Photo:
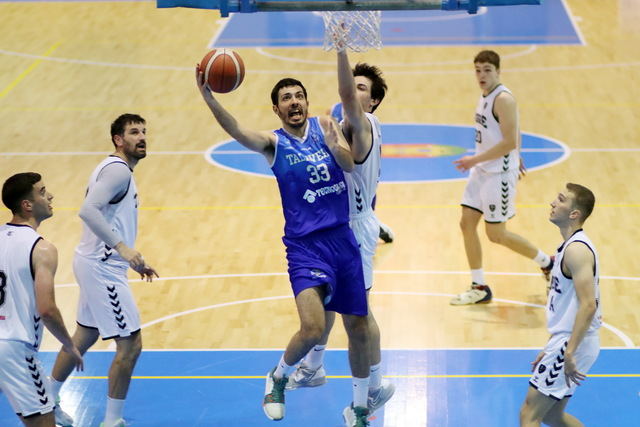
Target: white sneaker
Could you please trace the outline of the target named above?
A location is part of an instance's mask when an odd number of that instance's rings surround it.
[[[394,239],[394,234],[391,228],[387,225],[383,223],[378,220],[379,228],[379,238],[382,240],[386,243],[392,243]]]
[[[274,369],[268,373],[266,377],[265,392],[263,403],[263,409],[267,417],[272,420],[277,421],[283,419],[285,415],[285,398],[284,394],[286,385],[289,379],[285,376],[280,379],[275,379],[273,376]]]
[[[450,305],[460,305],[481,304],[490,303],[492,299],[492,293],[488,285],[480,285],[476,283],[473,283],[471,288],[463,293],[458,295],[450,300]]]
[[[56,405],[54,411],[55,421],[56,425],[64,427],[73,427],[73,422],[74,422],[73,418],[64,411],[62,409],[60,405],[60,399],[56,399]]]
[[[395,392],[395,385],[386,379],[382,379],[381,383],[381,387],[376,390],[369,390],[367,404],[368,409],[370,414],[373,414],[377,410],[386,404],[387,401],[392,397]]]
[[[304,387],[315,387],[320,386],[326,383],[326,373],[322,365],[315,370],[311,369],[304,364],[300,364],[294,373],[290,376],[286,386],[286,390],[291,390]]]
[[[368,422],[369,411],[367,408],[361,407],[353,407],[353,404],[352,404],[343,410],[343,418],[346,427],[365,427],[370,425],[369,420]]]
[[[109,426],[105,426],[105,424],[104,422],[100,423],[100,427],[126,427],[125,421],[123,418],[119,418],[121,419],[115,420],[117,421]]]

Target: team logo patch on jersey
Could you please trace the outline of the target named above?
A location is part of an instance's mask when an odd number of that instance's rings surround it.
[[[538,373],[542,374],[546,370],[546,366],[544,364],[540,364],[538,368]]]
[[[494,204],[490,204],[489,207],[490,211],[493,212],[495,211],[496,206]]]
[[[344,191],[346,191],[346,185],[344,181],[339,181],[341,182],[328,186],[319,188],[314,191],[307,189],[303,195],[303,199],[310,203],[314,203],[318,197],[321,197],[332,194],[340,194]]]
[[[307,189],[303,196],[303,199],[307,201],[309,203],[314,203],[316,199],[316,194],[314,191]]]

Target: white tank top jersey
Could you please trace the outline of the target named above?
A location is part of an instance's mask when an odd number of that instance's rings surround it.
[[[131,173],[129,184],[125,194],[119,195],[117,199],[111,201],[100,211],[114,232],[120,236],[125,245],[131,248],[134,247],[137,233],[138,205],[137,189],[132,172]],[[115,265],[128,265],[127,261],[122,258],[115,249],[108,247],[83,221],[83,228],[80,242],[76,249],[76,253],[84,257]],[[114,163],[120,163],[129,168],[126,162],[115,156],[109,156],[97,166],[90,177],[87,189],[87,195],[98,180],[101,171],[107,166]]]
[[[31,346],[36,350],[40,347],[43,333],[43,326],[36,308],[34,280],[34,272],[32,266],[32,253],[36,244],[42,237],[28,225],[5,224],[0,227],[0,339],[23,342]]]
[[[377,117],[369,113],[364,113],[371,124],[372,134],[372,143],[371,148],[365,159],[362,163],[356,163],[353,171],[345,174],[349,191],[349,207],[350,217],[358,216],[372,210],[373,197],[375,197],[380,176],[380,169],[382,142],[381,127]]]
[[[498,120],[495,116],[493,110],[495,100],[498,95],[503,92],[512,93],[504,85],[500,84],[487,96],[481,94],[477,106],[475,114],[475,126],[476,130],[475,143],[476,154],[486,152],[503,140],[503,137]],[[518,140],[516,141],[517,147],[506,155],[502,157],[477,164],[477,167],[485,172],[492,173],[504,172],[519,168],[520,133],[518,128]]]
[[[575,242],[581,242],[576,244],[585,244],[593,254],[595,263],[594,270],[594,279],[593,283],[597,310],[586,334],[597,332],[602,323],[602,315],[600,299],[599,276],[600,268],[598,255],[593,244],[582,229],[576,231],[576,232],[558,248],[552,271],[551,286],[546,307],[547,325],[550,335],[572,332],[578,308],[578,303],[573,280],[565,276],[561,268],[565,251],[568,246]]]

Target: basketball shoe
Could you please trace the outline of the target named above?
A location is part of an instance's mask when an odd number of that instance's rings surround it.
[[[378,220],[379,228],[379,238],[385,242],[386,243],[392,243],[394,239],[394,235],[393,232],[389,226],[383,223]]]
[[[298,367],[288,380],[286,387],[287,390],[292,390],[297,388],[310,387],[317,387],[327,383],[325,370],[322,365],[314,370],[305,365],[303,361]]]
[[[56,425],[64,427],[73,427],[73,418],[64,411],[62,409],[60,405],[60,398],[56,398],[56,405],[54,411],[55,421]]]
[[[393,383],[386,379],[382,379],[381,386],[376,390],[369,390],[368,397],[367,406],[370,414],[372,414],[377,410],[386,404],[386,403],[393,395],[395,391],[395,387]]]
[[[289,379],[285,376],[279,379],[273,377],[274,369],[268,373],[266,377],[265,392],[263,403],[263,410],[268,418],[275,421],[283,419],[285,415],[285,388]]]
[[[343,411],[343,417],[346,427],[365,427],[370,425],[369,420],[368,422],[369,411],[367,408],[361,407],[353,407],[353,403],[352,405],[346,407]]]
[[[550,279],[550,274],[555,262],[555,255],[551,256],[550,257],[550,264],[546,267],[541,267],[541,270],[543,274],[546,281],[548,282]]]
[[[492,293],[488,285],[483,285],[473,282],[471,288],[463,293],[456,296],[450,300],[450,305],[462,305],[479,304],[490,303],[492,299]]]

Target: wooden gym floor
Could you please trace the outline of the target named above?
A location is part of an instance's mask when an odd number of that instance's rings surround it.
[[[135,169],[141,203],[138,248],[162,276],[152,284],[131,281],[142,316],[145,349],[282,349],[297,326],[297,315],[291,299],[281,238],[283,222],[275,181],[216,167],[206,161],[204,154],[212,145],[228,140],[200,98],[193,77],[193,66],[205,53],[209,42],[226,25],[215,10],[155,9],[155,2],[0,2],[0,177],[23,171],[38,171],[54,195],[55,216],[44,223],[39,231],[59,248],[57,300],[68,326],[73,329],[78,294],[70,264],[80,233],[79,211],[89,173],[111,148],[108,124],[122,112],[136,112],[147,119],[149,156]],[[471,58],[484,46],[503,54],[502,80],[518,98],[522,130],[560,141],[571,149],[567,160],[529,173],[519,184],[517,214],[508,226],[548,252],[553,252],[562,239],[548,219],[549,204],[567,181],[583,184],[595,191],[597,205],[585,228],[600,252],[602,300],[605,323],[601,336],[603,347],[635,348],[640,342],[640,270],[633,247],[640,237],[636,221],[640,207],[636,183],[640,181],[640,49],[640,6],[631,0],[586,2],[570,0],[565,3],[585,43],[581,45],[505,45],[395,46],[351,57],[382,66],[390,91],[377,113],[383,123],[471,125],[478,92]],[[490,242],[482,235],[485,270],[497,300],[487,306],[451,307],[448,299],[470,285],[458,220],[464,180],[379,185],[377,213],[396,233],[396,242],[379,246],[372,304],[382,331],[384,349],[469,349],[540,348],[547,340],[544,317],[545,285],[534,263]],[[285,75],[301,79],[308,89],[312,114],[321,114],[337,100],[334,55],[317,48],[239,48],[248,72],[239,90],[219,99],[242,122],[260,130],[278,127],[277,117],[272,114],[268,95],[274,82]],[[346,348],[346,337],[341,327],[336,327],[329,343],[332,348]],[[56,350],[58,344],[47,334],[42,350]],[[110,342],[100,342],[96,349],[107,349]],[[521,360],[524,374],[530,360]],[[8,221],[9,211],[2,209],[0,213]]]

